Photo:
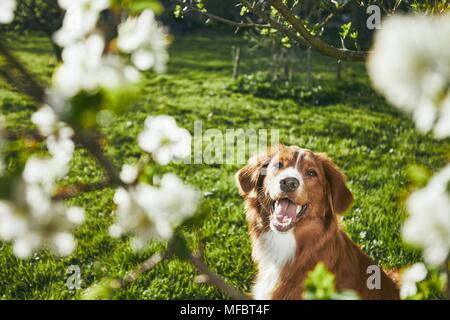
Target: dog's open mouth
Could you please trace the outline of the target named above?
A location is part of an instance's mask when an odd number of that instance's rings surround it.
[[[286,198],[275,201],[272,206],[272,213],[271,217],[270,222],[271,227],[280,232],[285,232],[292,228],[295,223],[304,215],[307,209],[307,204],[303,205],[298,205]]]

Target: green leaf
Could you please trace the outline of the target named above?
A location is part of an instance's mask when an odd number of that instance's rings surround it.
[[[407,175],[408,179],[416,185],[419,186],[425,186],[428,181],[430,177],[430,173],[426,167],[419,165],[409,165],[406,170]]]
[[[291,48],[291,46],[290,39],[287,37],[283,37],[281,40],[281,42],[284,47]]]
[[[265,36],[269,35],[269,29],[267,28],[263,28],[260,30],[260,34],[263,36]]]
[[[327,268],[323,262],[319,262],[313,270],[309,272],[306,279],[304,283],[305,289],[305,299],[319,300],[330,299],[336,293],[335,288],[335,281],[334,276]]]
[[[341,30],[339,33],[342,39],[346,39],[350,32],[352,24],[352,22],[349,22],[344,24],[341,26]]]
[[[245,6],[242,6],[240,12],[240,16],[243,16],[249,13],[249,9]]]
[[[358,295],[354,292],[350,290],[346,290],[337,292],[335,288],[335,277],[333,273],[331,273],[323,262],[319,262],[313,270],[309,272],[306,279],[304,283],[305,289],[304,298],[311,300],[354,300],[359,299]]]
[[[174,9],[173,13],[176,18],[182,18],[184,17],[183,13],[183,9],[182,9],[181,5],[176,5]]]
[[[163,13],[164,9],[163,5],[158,1],[154,0],[135,0],[131,1],[126,1],[122,6],[132,13],[137,14],[147,9],[148,9],[152,10],[155,14],[159,15]]]

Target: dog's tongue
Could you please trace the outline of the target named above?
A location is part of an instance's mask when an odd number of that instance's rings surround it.
[[[276,220],[281,223],[286,223],[295,221],[296,217],[296,207],[297,207],[294,203],[287,199],[278,200],[275,204],[273,215]]]

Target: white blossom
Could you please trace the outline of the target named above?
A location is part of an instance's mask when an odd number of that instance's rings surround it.
[[[0,201],[0,239],[6,241],[10,241],[14,238],[16,234],[24,234],[26,230],[27,225],[25,220],[20,218],[16,215],[14,206],[10,202],[6,201]]]
[[[16,9],[17,5],[16,0],[1,0],[0,3],[0,24],[7,24],[11,23],[14,19],[14,12]]]
[[[57,160],[68,164],[72,158],[75,149],[75,145],[72,139],[74,132],[72,128],[68,127],[62,127],[52,135],[48,136],[46,140],[47,147],[51,155]]]
[[[22,175],[24,181],[29,184],[37,184],[45,190],[46,192],[51,193],[54,188],[56,180],[66,175],[69,169],[67,159],[58,157],[40,157],[33,154],[27,161],[24,169]]]
[[[63,256],[70,254],[73,250],[75,246],[75,240],[71,232],[73,228],[82,223],[84,219],[84,210],[78,207],[72,207],[66,208],[62,202],[53,202],[46,191],[37,184],[24,184],[18,191],[14,202],[10,201],[0,200],[0,240],[13,242],[13,251],[16,256],[23,259],[29,257],[33,252],[42,247],[50,249]]]
[[[191,135],[186,129],[178,127],[175,120],[171,116],[161,115],[162,116],[148,117],[145,122],[145,130],[139,135],[138,140],[139,146],[145,151],[152,154],[155,160],[162,165],[166,165],[172,160],[176,158],[182,159],[190,156],[191,150]]]
[[[46,137],[46,142],[48,150],[53,157],[59,160],[67,163],[71,160],[75,147],[72,137],[74,133],[72,128],[66,126],[63,122],[59,121],[58,117],[54,111],[47,105],[45,105],[31,116],[31,120],[38,128],[41,134]]]
[[[94,92],[100,88],[114,89],[122,86],[128,83],[136,83],[139,79],[139,72],[134,68],[130,66],[126,66],[120,57],[112,54],[103,55],[105,44],[104,39],[98,34],[92,34],[87,39],[68,46],[63,50],[62,57],[64,63],[59,67],[54,76],[54,88],[66,97],[72,97],[83,90],[90,92]]]
[[[403,238],[409,243],[423,249],[424,258],[427,263],[438,266],[443,264],[450,252],[450,196],[449,192],[450,174],[450,165],[448,165],[443,170],[430,179],[429,184],[422,189],[414,192],[407,201],[407,208],[410,214],[403,227]]]
[[[173,230],[183,222],[187,218],[193,215],[197,207],[200,196],[199,192],[184,184],[179,178],[172,174],[165,174],[161,180],[160,186],[156,187],[141,183],[127,190],[123,188],[118,189],[114,197],[114,201],[117,206],[117,222],[110,227],[110,234],[116,237],[122,234],[133,234],[133,244],[136,249],[142,248],[151,240],[155,238],[169,239],[173,234]]]
[[[421,16],[397,16],[386,19],[382,29],[377,32],[372,53],[369,57],[367,65],[374,87],[385,96],[390,103],[412,115],[419,130],[426,132],[432,130],[437,138],[442,138],[450,135],[450,92],[449,88],[450,70],[450,49],[448,38],[450,31],[450,14],[437,17]]]
[[[135,249],[141,249],[152,239],[156,237],[155,225],[150,216],[139,204],[138,201],[137,196],[142,188],[142,184],[132,188],[128,191],[123,188],[119,188],[116,192],[113,200],[117,207],[116,212],[117,218],[117,222],[110,227],[110,232],[111,236],[116,237],[123,235],[121,234],[129,233],[133,235],[133,245]]]
[[[136,166],[135,165],[131,165],[125,164],[125,166],[124,164],[120,173],[120,177],[122,181],[128,184],[131,184],[136,181],[136,180],[138,176],[138,170]]]
[[[416,283],[422,281],[426,278],[427,274],[427,269],[423,263],[417,263],[412,266],[403,272],[401,278],[401,282],[400,295],[402,299],[415,295],[417,292],[417,287]]]
[[[147,211],[153,213],[154,219],[159,220],[159,216],[164,216],[171,226],[175,227],[182,223],[187,218],[191,216],[195,212],[200,196],[199,192],[184,184],[175,174],[167,173],[162,178],[159,184],[159,188],[152,187],[141,194],[140,203]]]
[[[69,172],[69,165],[73,155],[75,145],[71,138],[73,135],[73,129],[59,122],[60,127],[46,138],[46,143],[50,156],[38,156],[34,155],[29,158],[26,163],[22,175],[23,180],[29,184],[36,184],[43,188],[48,193],[52,193],[57,179],[64,177]],[[50,132],[50,127],[55,128],[56,124],[47,125],[51,122],[47,120],[51,118],[49,110],[44,106],[44,111],[38,111],[38,115],[33,120],[47,118],[45,121],[37,121],[39,127],[41,132]],[[43,125],[44,122],[47,124]]]
[[[40,133],[44,136],[48,136],[54,132],[57,128],[59,121],[57,116],[53,110],[47,105],[45,105],[32,115],[31,120],[38,128]]]
[[[58,2],[61,8],[65,9],[66,11],[63,22],[63,27],[54,34],[54,41],[59,45],[63,47],[74,43],[82,39],[92,32],[93,32],[97,24],[98,19],[101,12],[109,7],[109,0],[59,0]]]
[[[118,37],[117,41],[119,49],[124,53],[131,54],[132,61],[137,68],[141,70],[148,70],[153,68],[157,72],[164,72],[168,59],[166,37],[166,33],[164,29],[158,25],[153,12],[149,10],[146,10],[137,17],[130,17],[118,27]]]

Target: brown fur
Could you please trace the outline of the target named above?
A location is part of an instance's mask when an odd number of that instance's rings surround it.
[[[355,290],[362,299],[399,299],[398,286],[381,270],[381,289],[375,289],[369,290],[366,283],[369,276],[366,272],[368,266],[376,263],[351,241],[345,233],[339,229],[337,215],[346,211],[351,204],[353,197],[346,185],[345,177],[331,159],[324,155],[295,147],[288,147],[281,145],[276,148],[272,148],[250,160],[248,164],[236,174],[237,181],[240,192],[246,201],[246,209],[251,239],[254,243],[261,234],[269,230],[270,216],[270,204],[273,199],[268,196],[267,187],[269,182],[276,174],[269,172],[265,176],[264,172],[274,161],[283,163],[283,168],[292,167],[297,167],[304,180],[304,192],[297,194],[289,199],[301,205],[306,201],[308,205],[308,211],[293,227],[297,245],[297,251],[294,259],[281,270],[279,281],[270,296],[274,299],[301,299],[303,295],[303,284],[308,272],[312,270],[318,262],[323,261],[330,271],[335,274],[337,290],[348,289]],[[317,172],[317,177],[307,176],[306,171],[312,169]]]

